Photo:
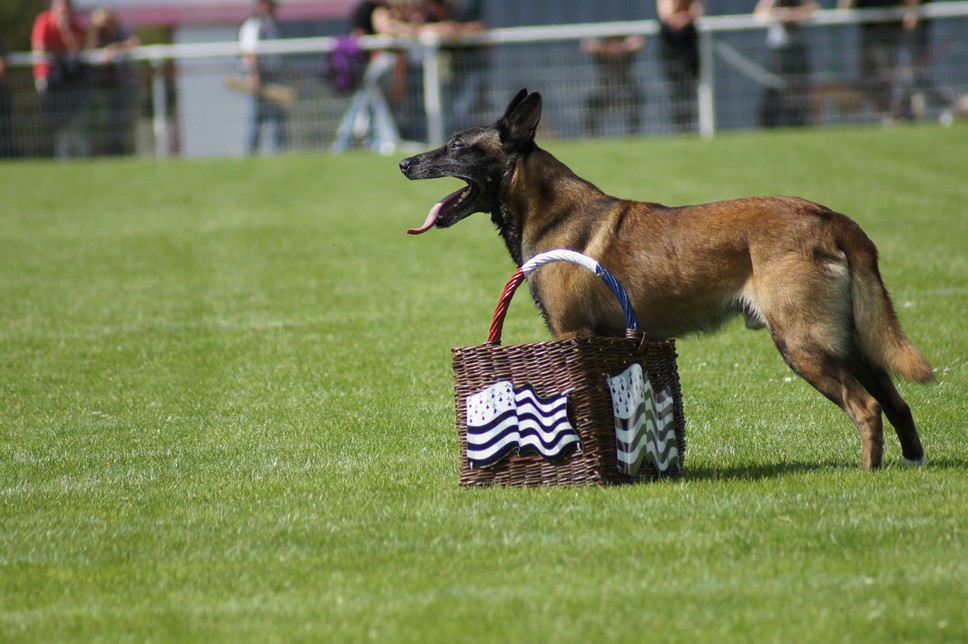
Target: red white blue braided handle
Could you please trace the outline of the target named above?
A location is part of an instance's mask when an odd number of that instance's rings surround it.
[[[504,321],[512,298],[518,287],[529,275],[543,265],[557,261],[565,261],[579,265],[593,272],[600,277],[618,299],[622,308],[627,330],[638,331],[638,321],[626,290],[613,274],[595,260],[583,254],[570,250],[560,249],[545,252],[537,255],[530,259],[517,270],[507,283],[496,308],[492,321],[487,342],[491,344],[500,344]]]

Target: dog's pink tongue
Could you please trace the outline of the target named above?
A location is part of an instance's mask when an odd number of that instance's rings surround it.
[[[411,228],[407,230],[407,234],[416,235],[421,234],[432,228],[436,221],[439,212],[446,198],[434,205],[429,212],[423,224],[418,228]]]
[[[421,227],[408,229],[407,232],[412,235],[422,234],[432,228],[436,222],[442,208],[449,203],[460,199],[461,196],[468,188],[462,188],[446,196],[432,207]]]

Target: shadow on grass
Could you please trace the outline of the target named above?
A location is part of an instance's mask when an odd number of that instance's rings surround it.
[[[937,469],[964,471],[968,470],[968,457],[963,456],[933,457],[928,452],[928,463],[926,467],[928,470]]]
[[[849,466],[843,462],[831,463],[782,463],[754,464],[747,466],[719,467],[711,466],[690,466],[687,461],[682,477],[683,481],[728,481],[739,480],[754,481],[778,478],[798,474],[802,474],[824,470],[845,469]]]
[[[844,471],[859,470],[859,463],[851,463],[843,461],[823,461],[811,463],[769,463],[746,466],[718,467],[709,465],[691,466],[687,463],[682,477],[683,481],[755,481],[772,479],[795,475],[826,471]],[[963,472],[968,470],[968,459],[956,457],[942,457],[929,460],[926,470],[950,470]],[[908,469],[899,460],[885,458],[884,469]]]

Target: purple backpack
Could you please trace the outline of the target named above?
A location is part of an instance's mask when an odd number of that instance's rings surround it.
[[[342,36],[337,38],[334,49],[324,57],[322,74],[330,83],[335,91],[340,94],[350,93],[359,88],[365,71],[368,58],[367,53],[361,49],[355,38],[351,36]]]

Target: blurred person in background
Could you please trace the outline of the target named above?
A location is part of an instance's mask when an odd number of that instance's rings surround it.
[[[8,83],[7,76],[8,71],[6,57],[8,52],[4,41],[0,39],[0,158],[9,158],[19,156],[13,140],[12,118],[13,96]]]
[[[395,119],[401,138],[407,140],[426,140],[426,119],[423,101],[423,79],[422,52],[414,41],[407,48],[395,51],[396,60],[392,82],[387,92],[387,97],[392,105]],[[378,35],[402,37],[413,41],[434,19],[434,7],[426,0],[388,0],[373,12],[373,26]]]
[[[33,70],[36,89],[39,93],[45,114],[54,134],[55,155],[59,158],[74,156],[89,156],[90,146],[83,120],[83,114],[88,95],[87,70],[80,56],[85,40],[85,28],[74,12],[71,0],[51,0],[49,9],[38,15],[33,24],[31,39],[32,49],[36,57]]]
[[[860,28],[860,47],[859,72],[866,99],[876,115],[885,123],[894,120],[893,105],[894,83],[898,67],[899,51],[903,43],[905,30],[913,28],[914,22],[909,18],[899,18],[886,21],[881,20],[863,23]],[[919,0],[838,0],[838,9],[896,9],[905,7],[914,11],[918,8]]]
[[[447,127],[454,131],[475,125],[490,116],[492,107],[490,103],[490,79],[491,47],[474,44],[454,44],[444,47],[444,52],[449,57],[447,95],[446,103],[449,108]],[[429,3],[430,12],[437,11],[443,35],[457,40],[464,35],[484,32],[487,27],[483,20],[484,0],[444,0]]]
[[[376,33],[373,24],[372,17],[374,12],[378,6],[385,4],[385,0],[362,0],[354,6],[349,18],[349,31],[350,35],[355,36],[373,35]]]
[[[358,89],[353,95],[349,106],[341,119],[331,150],[335,152],[343,152],[360,142],[384,154],[389,154],[396,150],[401,141],[400,133],[388,101],[398,101],[402,98],[406,84],[406,56],[404,52],[389,50],[372,50]],[[396,36],[401,35],[411,35],[411,27],[403,18],[397,6],[390,7],[389,0],[364,0],[356,4],[350,16],[349,36],[353,38],[376,35]]]
[[[947,126],[952,124],[956,105],[956,96],[950,89],[938,86],[931,77],[930,71],[932,62],[939,56],[953,47],[953,43],[934,44],[932,40],[930,19],[922,16],[917,11],[910,11],[905,17],[904,51],[908,57],[903,72],[898,75],[898,85],[899,95],[894,108],[897,117],[908,120],[920,120],[926,118],[928,109],[932,106],[940,108],[939,122]],[[918,0],[917,7],[924,7],[930,0]]]
[[[98,50],[95,63],[91,70],[94,109],[94,154],[121,155],[131,153],[131,130],[138,90],[137,66],[125,56],[128,51],[140,45],[140,38],[120,23],[112,10],[97,7],[91,14],[91,27],[88,33],[87,48]]]
[[[767,43],[771,54],[768,68],[779,85],[766,87],[760,107],[760,123],[765,127],[798,127],[807,125],[811,114],[810,87],[811,64],[806,38],[799,26],[821,8],[814,0],[759,0],[754,10],[755,15],[770,22],[767,33]]]
[[[640,134],[644,96],[635,77],[634,63],[636,55],[645,47],[645,39],[639,35],[625,37],[595,38],[584,39],[581,43],[582,50],[591,56],[597,67],[597,89],[585,99],[585,133],[590,136],[599,136],[599,123],[605,113],[611,110],[623,111],[627,119],[629,135]]]
[[[284,150],[288,145],[287,115],[284,107],[278,102],[271,99],[264,91],[266,85],[279,82],[282,72],[281,56],[274,54],[257,54],[259,43],[279,39],[280,34],[275,15],[279,4],[276,0],[256,0],[255,13],[242,24],[239,34],[239,41],[242,54],[242,61],[252,95],[252,112],[249,131],[245,143],[247,153],[251,155],[256,154],[260,149],[262,127],[265,123],[274,127],[274,142],[276,151]]]
[[[374,35],[412,37],[416,36],[420,27],[423,23],[423,17],[417,2],[413,0],[382,0],[372,3],[376,5],[370,13],[371,27]],[[401,101],[405,96],[408,80],[407,52],[396,50],[390,52],[394,57],[393,71],[387,91],[387,98],[394,103]]]
[[[695,23],[703,15],[703,3],[699,0],[657,0],[657,10],[660,23],[660,52],[670,100],[674,126],[680,132],[695,130],[698,74],[700,62],[699,57],[699,38]]]

